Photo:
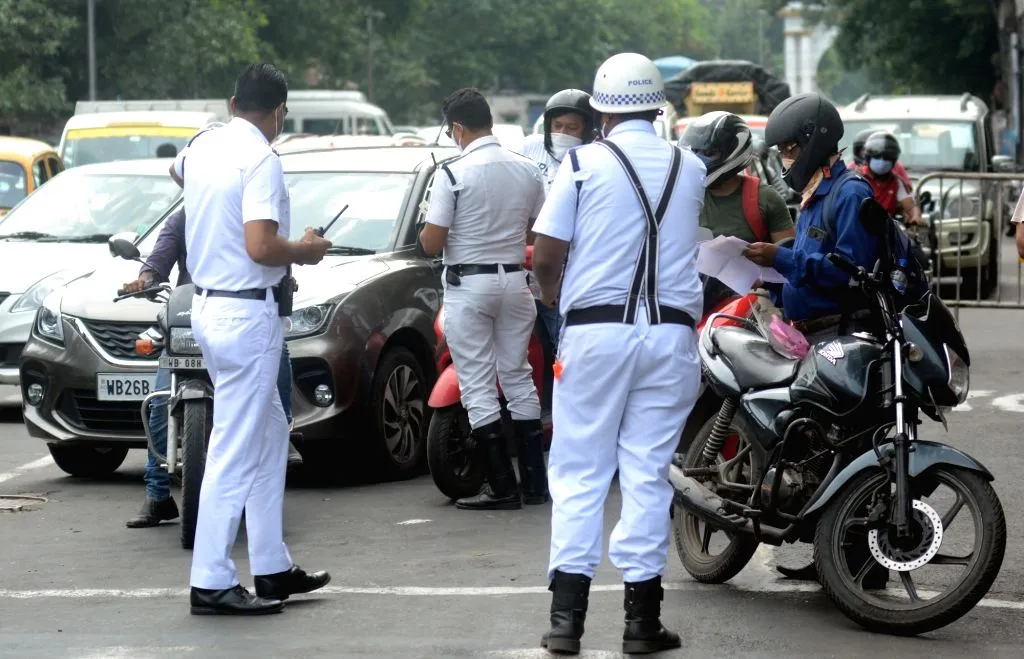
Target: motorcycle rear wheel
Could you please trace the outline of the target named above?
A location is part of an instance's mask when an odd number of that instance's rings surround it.
[[[181,545],[183,549],[192,549],[194,545],[202,481],[205,469],[206,451],[212,426],[212,407],[209,399],[192,399],[184,401],[181,444],[182,452],[181,492],[182,501],[181,516]]]
[[[485,479],[484,465],[478,458],[470,435],[471,431],[467,412],[461,404],[457,404],[435,410],[432,415],[427,432],[427,462],[432,479],[439,490],[446,496],[453,500],[474,496],[480,492]]]
[[[729,532],[713,528],[678,504],[673,504],[673,534],[678,555],[686,571],[699,582],[709,584],[719,584],[727,582],[739,573],[753,557],[759,544],[751,535]],[[684,468],[692,468],[706,466],[701,454],[709,438],[718,414],[711,417],[698,432],[690,445],[684,460]],[[755,440],[752,429],[737,415],[732,422],[729,432],[737,437],[737,451]],[[757,453],[750,450],[747,454],[748,459],[743,467],[745,479],[755,478],[764,470]],[[725,549],[716,554],[711,554],[710,540],[717,532],[729,539]]]
[[[865,544],[869,543],[865,513],[874,493],[889,487],[885,473],[878,469],[855,477],[830,504],[818,522],[814,542],[815,563],[825,592],[842,613],[870,631],[905,636],[911,636],[929,632],[950,624],[971,610],[987,593],[998,574],[1005,553],[1006,527],[1003,510],[995,491],[987,481],[974,471],[941,465],[911,481],[911,497],[917,504],[941,485],[956,491],[957,501],[939,520],[943,527],[943,537],[936,538],[937,552],[931,556],[915,547],[900,552],[908,568],[913,560],[928,559],[922,565],[894,573],[902,591],[908,596],[909,604],[888,599],[886,591],[867,590],[859,582],[859,576],[880,563],[872,556],[858,568],[850,565],[849,548],[857,545],[846,538],[852,530],[857,529],[856,540]],[[911,574],[928,565],[964,566],[965,574],[949,588],[927,600],[922,599]],[[941,545],[946,536],[945,532],[962,508],[968,508],[974,519],[974,547],[969,556],[950,556],[943,553]],[[928,518],[922,513],[915,523],[924,539],[935,530],[927,528]],[[890,529],[881,528],[877,537],[889,546]],[[941,514],[931,509],[937,520]]]

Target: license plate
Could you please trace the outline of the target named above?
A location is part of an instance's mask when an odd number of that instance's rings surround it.
[[[161,356],[159,360],[159,367],[170,370],[206,370],[205,359],[200,357]]]
[[[149,374],[107,374],[99,373],[97,377],[97,400],[102,401],[142,401],[150,392],[154,390],[156,377],[155,373]]]

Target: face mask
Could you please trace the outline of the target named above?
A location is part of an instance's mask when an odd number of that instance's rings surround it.
[[[893,169],[894,163],[882,159],[872,158],[869,163],[869,167],[872,172],[879,175],[886,175]]]
[[[561,161],[564,157],[569,149],[582,144],[582,139],[574,136],[561,133],[552,133],[550,136],[552,147],[552,154],[555,159]]]

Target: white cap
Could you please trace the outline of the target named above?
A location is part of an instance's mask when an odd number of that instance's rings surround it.
[[[659,70],[652,61],[643,55],[636,53],[620,53],[606,60],[597,71],[590,104],[597,111],[610,114],[622,114],[662,109],[666,102],[663,80]]]

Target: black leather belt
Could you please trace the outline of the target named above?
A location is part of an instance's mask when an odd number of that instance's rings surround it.
[[[444,266],[462,278],[470,275],[494,275],[498,274],[498,263],[456,263],[456,265]],[[505,272],[518,272],[524,268],[521,263],[504,264],[500,266],[505,269]]]
[[[625,305],[601,305],[569,310],[564,318],[566,326],[606,323],[625,323]],[[696,327],[693,319],[688,313],[672,307],[660,306],[661,322],[664,323],[684,325],[692,328]]]
[[[209,297],[223,297],[240,299],[259,300],[266,300],[268,288],[257,288],[255,289],[248,289],[237,291],[205,290],[205,294]],[[196,295],[204,295],[204,289],[196,285],[195,289]],[[276,300],[278,296],[278,287],[275,286],[271,288],[274,299]]]

